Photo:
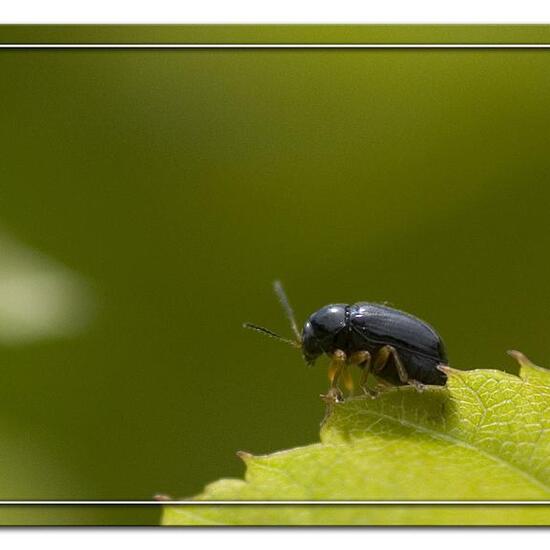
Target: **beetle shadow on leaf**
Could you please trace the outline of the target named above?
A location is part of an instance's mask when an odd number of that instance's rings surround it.
[[[412,388],[398,387],[381,393],[377,398],[355,397],[335,406],[322,426],[322,437],[324,441],[336,438],[341,441],[349,441],[369,435],[374,435],[391,439],[413,436],[417,437],[421,433],[427,435],[432,432],[441,434],[446,432],[450,417],[454,415],[456,406],[446,388],[430,387],[423,392],[419,392]]]

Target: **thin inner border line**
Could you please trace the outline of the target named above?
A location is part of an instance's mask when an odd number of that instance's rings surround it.
[[[419,43],[398,44],[384,43],[371,44],[361,43],[357,44],[335,43],[318,44],[304,43],[283,43],[277,44],[253,43],[231,44],[220,44],[206,43],[202,44],[180,43],[153,44],[147,43],[84,43],[80,44],[70,43],[35,44],[29,43],[11,43],[7,44],[0,44],[0,49],[550,49],[550,44],[508,43],[500,44],[468,43],[439,43],[435,44]]]
[[[414,43],[402,44],[358,44],[332,43],[322,44],[292,43],[270,44],[261,43],[219,44],[206,43],[202,44],[178,43],[155,44],[145,43],[141,44],[123,43],[86,43],[78,44],[72,43],[62,44],[10,43],[0,45],[0,50],[17,49],[29,50],[34,49],[78,49],[82,50],[105,49],[274,49],[309,49],[313,50],[332,49],[361,49],[365,50],[386,49],[490,49],[494,50],[501,49],[550,49],[550,44],[507,43],[503,44],[461,44],[457,43],[441,44]],[[550,505],[550,500],[466,500],[460,501],[450,500],[299,500],[286,501],[282,500],[263,501],[247,500],[231,501],[215,500],[48,500],[0,500],[0,506],[11,505],[76,505],[80,506],[143,505],[190,505],[194,506],[215,505],[231,505],[235,506],[248,505],[374,505],[386,506],[399,505],[420,505],[424,506],[455,505],[465,506],[472,505],[485,505],[508,506],[518,505],[539,506]]]

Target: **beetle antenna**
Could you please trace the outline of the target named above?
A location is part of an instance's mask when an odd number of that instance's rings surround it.
[[[276,280],[273,284],[274,290],[278,298],[280,303],[284,310],[290,323],[293,332],[296,338],[296,342],[301,343],[301,335],[298,329],[297,324],[295,318],[294,312],[289,302],[288,298],[280,281]]]
[[[289,339],[285,338],[266,328],[261,326],[250,323],[244,323],[243,327],[263,334],[269,337],[276,339],[294,347],[300,347],[299,343]]]

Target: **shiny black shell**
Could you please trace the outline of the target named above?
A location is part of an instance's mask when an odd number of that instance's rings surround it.
[[[369,351],[374,359],[381,346],[390,345],[396,349],[407,371],[409,377],[425,384],[444,385],[446,381],[446,375],[437,369],[437,365],[447,363],[446,351],[442,339],[432,327],[423,321],[407,313],[383,305],[364,302],[353,304],[330,304],[313,313],[304,326],[302,334],[302,352],[307,363],[312,364],[321,354],[330,354],[338,349],[344,351],[348,356],[358,351]],[[401,385],[393,359],[389,358],[387,366],[376,374],[381,378],[395,385]]]

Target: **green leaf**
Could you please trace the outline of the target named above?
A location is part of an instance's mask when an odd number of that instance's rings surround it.
[[[197,500],[549,500],[549,505],[240,505],[165,506],[163,523],[169,525],[281,525],[325,525],[518,524],[550,524],[550,371],[533,365],[519,352],[510,352],[520,363],[520,377],[496,370],[448,371],[447,387],[431,387],[421,393],[410,387],[392,388],[375,399],[353,398],[334,406],[322,428],[320,443],[263,456],[241,455],[246,464],[245,480],[223,479],[207,486]]]

